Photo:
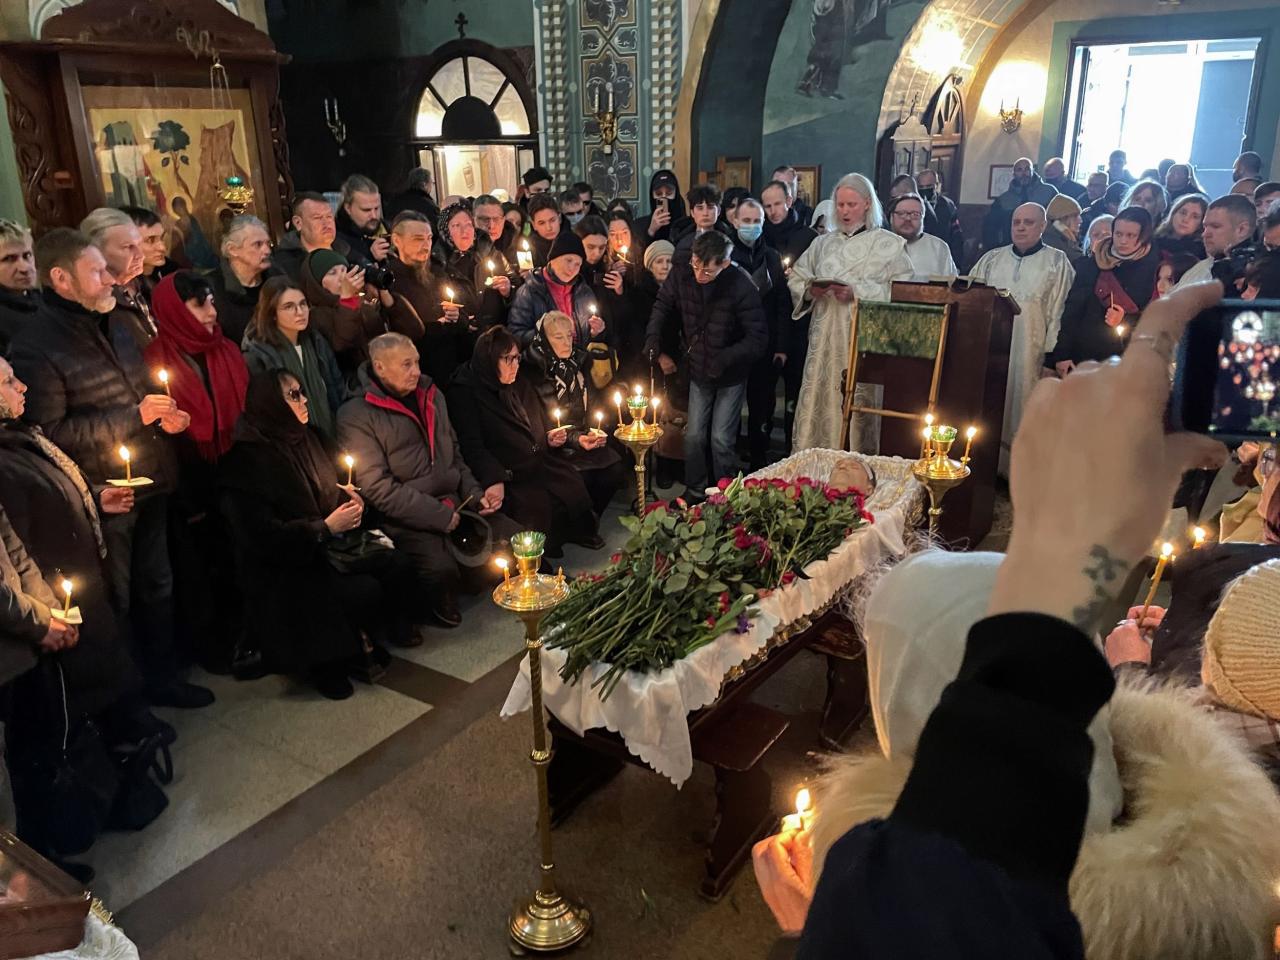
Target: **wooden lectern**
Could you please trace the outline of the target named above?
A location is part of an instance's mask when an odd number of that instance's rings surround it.
[[[978,282],[929,283],[895,282],[892,286],[892,302],[952,306],[946,337],[935,422],[957,427],[962,438],[965,427],[976,424],[980,431],[974,445],[971,477],[946,495],[939,533],[946,541],[974,549],[991,530],[1009,364],[1013,317],[1019,311],[1010,296]],[[864,354],[858,360],[858,381],[885,384],[885,406],[900,410],[927,411],[933,363],[925,359]],[[885,417],[881,425],[880,453],[916,459],[920,456],[922,421]]]

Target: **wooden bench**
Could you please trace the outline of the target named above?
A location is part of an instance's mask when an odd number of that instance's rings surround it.
[[[707,838],[705,871],[699,893],[711,900],[719,900],[749,856],[752,844],[775,829],[780,813],[773,808],[771,779],[761,762],[790,726],[787,716],[751,701],[749,696],[799,654],[807,649],[827,658],[827,689],[819,735],[822,748],[840,749],[869,713],[865,656],[851,624],[834,613],[827,613],[737,678],[726,683],[717,702],[688,716],[693,759],[710,764],[715,772],[716,809]],[[552,755],[548,771],[552,826],[562,823],[584,799],[615,776],[628,763],[651,769],[630,753],[621,737],[604,729],[592,729],[580,737],[551,716]]]

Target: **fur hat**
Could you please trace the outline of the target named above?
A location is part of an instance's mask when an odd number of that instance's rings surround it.
[[[582,240],[572,230],[562,229],[553,243],[547,258],[549,262],[562,256],[575,255],[584,260],[587,258]]]
[[[645,249],[643,259],[643,265],[647,271],[652,268],[653,261],[660,256],[666,256],[670,257],[674,255],[675,249],[674,245],[668,241],[662,240],[651,242]]]
[[[1070,197],[1063,194],[1058,194],[1048,204],[1046,210],[1047,217],[1050,222],[1081,214],[1082,210],[1078,202]]]
[[[1280,721],[1280,560],[1271,560],[1250,568],[1228,586],[1205,634],[1201,678],[1219,703],[1233,710]]]

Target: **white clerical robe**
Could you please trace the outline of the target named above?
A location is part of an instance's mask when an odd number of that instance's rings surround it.
[[[1020,314],[1014,318],[1003,426],[1000,462],[1001,472],[1007,475],[1009,450],[1020,421],[1023,408],[1043,369],[1045,353],[1057,343],[1064,303],[1075,277],[1075,272],[1067,255],[1060,250],[1042,245],[1035,252],[1023,257],[1010,245],[984,253],[969,274],[993,287],[1009,291],[1020,308]]]
[[[937,237],[927,234],[923,234],[916,239],[907,242],[906,252],[914,267],[913,280],[926,282],[935,277],[954,278],[958,272],[948,245]]]
[[[840,443],[843,383],[841,375],[848,365],[851,306],[828,295],[814,302],[808,289],[813,279],[834,279],[850,285],[859,299],[889,301],[893,280],[909,280],[914,272],[903,238],[885,229],[869,229],[850,235],[838,231],[820,235],[792,267],[789,284],[795,306],[794,318],[812,308],[809,342],[794,421],[793,452],[813,447],[836,448]]]

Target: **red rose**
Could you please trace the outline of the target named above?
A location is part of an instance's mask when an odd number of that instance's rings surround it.
[[[728,592],[723,592],[719,595],[718,602],[720,613],[726,612],[730,606],[730,596]]]
[[[677,506],[682,510],[687,510],[688,506],[685,500],[682,498],[677,497],[674,501]]]
[[[733,482],[728,478],[721,478],[717,483],[717,489],[723,493],[731,484]]]
[[[644,510],[644,514],[647,515],[656,511],[661,510],[665,512],[667,509],[667,504],[663,501],[654,501],[656,502],[646,505]]]
[[[709,627],[714,627],[716,624],[716,619],[714,615],[709,615],[704,622]]]
[[[796,578],[796,574],[792,571],[787,571],[782,574],[781,583],[784,587],[793,582]]]
[[[615,553],[611,555],[610,562],[615,565],[621,562],[622,558],[622,553]]]

